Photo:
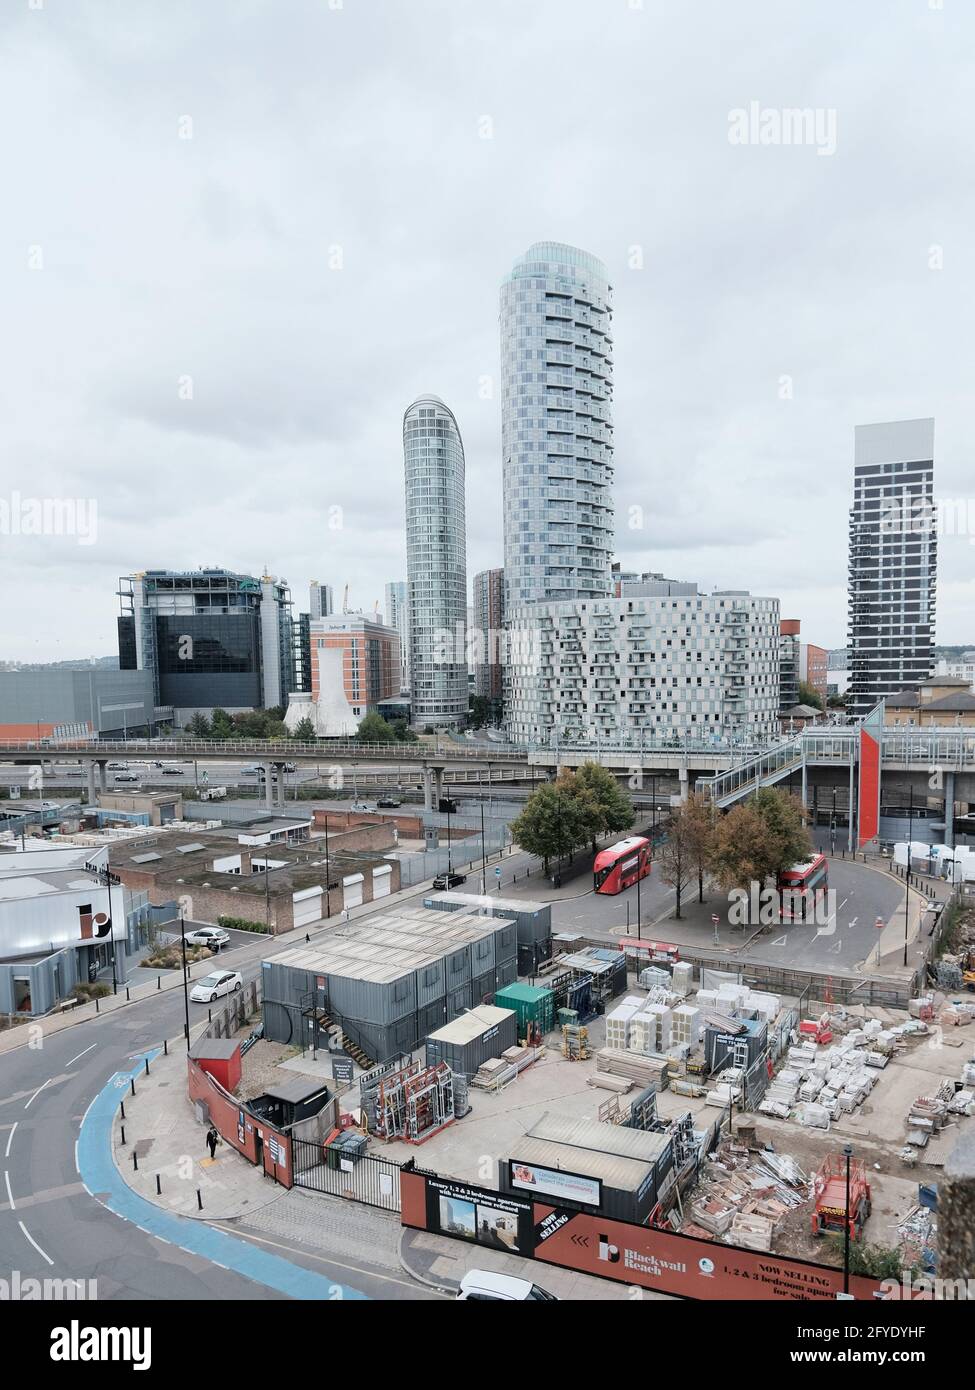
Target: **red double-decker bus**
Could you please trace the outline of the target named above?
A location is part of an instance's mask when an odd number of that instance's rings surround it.
[[[820,898],[825,897],[828,887],[828,861],[824,854],[814,854],[810,859],[797,864],[779,874],[777,883],[781,904],[781,915],[783,919],[801,920],[814,915],[816,904]]]
[[[634,836],[621,841],[601,851],[596,855],[593,867],[595,892],[610,895],[618,894],[649,874],[651,870],[651,842],[644,837]]]

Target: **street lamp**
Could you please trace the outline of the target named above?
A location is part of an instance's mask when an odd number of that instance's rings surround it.
[[[181,911],[180,916],[180,928],[184,1001],[184,1010],[185,1016],[184,1029],[187,1049],[189,1053],[190,1045],[189,996],[188,987],[186,953],[185,928],[184,918]]]
[[[849,1294],[850,1256],[850,1210],[851,1188],[851,1165],[852,1147],[848,1144],[844,1147],[845,1167],[845,1210],[844,1233],[844,1275],[843,1290],[844,1294]]]

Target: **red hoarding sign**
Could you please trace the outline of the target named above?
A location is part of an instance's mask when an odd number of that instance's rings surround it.
[[[534,1203],[536,1260],[672,1295],[701,1300],[833,1300],[843,1289],[843,1270],[703,1240]],[[857,1299],[872,1299],[880,1284],[874,1280],[851,1275],[850,1291]]]

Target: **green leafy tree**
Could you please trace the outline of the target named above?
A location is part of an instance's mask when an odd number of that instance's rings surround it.
[[[739,890],[747,893],[752,883],[763,885],[773,868],[774,857],[766,822],[751,802],[734,806],[717,822],[711,858],[712,871],[724,892]]]
[[[416,734],[410,727],[408,721],[404,718],[396,718],[388,722],[396,737],[397,741],[409,743],[415,743],[419,741]]]
[[[813,849],[811,838],[805,824],[805,814],[799,798],[785,791],[772,787],[760,788],[750,802],[765,822],[769,834],[772,863],[771,873],[776,874],[796,863],[809,857]]]
[[[317,736],[315,730],[314,724],[310,718],[306,716],[301,719],[297,724],[293,732],[292,737],[295,741],[310,742],[314,742]]]
[[[574,794],[588,792],[595,806],[591,837],[591,851],[596,852],[596,840],[599,835],[621,833],[633,825],[634,811],[631,800],[621,788],[613,774],[596,762],[587,761],[576,771]]]
[[[192,717],[187,726],[188,732],[198,738],[209,738],[211,735],[211,727],[210,722],[201,711],[197,711]]]
[[[237,731],[232,718],[223,708],[215,708],[212,715],[211,730],[211,737],[218,739],[229,739],[236,736]]]
[[[511,825],[512,836],[522,849],[542,860],[544,873],[548,873],[550,859],[569,856],[589,839],[591,831],[591,819],[597,810],[589,792],[581,792],[575,785],[574,774],[563,774],[555,783],[545,783],[529,797],[520,816]]]
[[[820,693],[816,688],[805,682],[800,681],[798,685],[798,698],[800,703],[822,711],[824,707],[823,699]]]
[[[387,722],[376,712],[369,712],[360,722],[355,738],[356,742],[367,743],[393,743],[397,741],[395,732]]]

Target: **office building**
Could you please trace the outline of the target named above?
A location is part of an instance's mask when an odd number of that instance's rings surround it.
[[[855,433],[854,494],[849,533],[849,626],[850,676],[847,709],[853,716],[862,717],[882,698],[928,679],[934,666],[937,547],[934,501],[934,420],[929,418],[858,426]]]
[[[779,695],[779,601],[734,590],[681,597],[621,598],[523,607],[507,624],[510,643],[504,677],[505,727],[510,738],[517,743],[601,741],[666,742],[676,739],[761,741],[777,736]]]
[[[286,715],[286,724],[292,731],[303,718],[311,719],[318,737],[348,737],[355,734],[362,719],[381,703],[398,696],[401,667],[398,636],[395,630],[372,617],[357,613],[342,613],[310,621],[311,680],[308,692],[293,692]]]
[[[599,598],[611,595],[611,560],[614,533],[612,392],[613,388],[612,292],[605,265],[587,252],[554,241],[532,244],[503,283],[500,297],[505,603],[508,614],[522,603]]]
[[[391,581],[385,585],[386,607],[386,624],[397,631],[400,638],[401,671],[400,682],[400,693],[406,693],[410,687],[409,658],[409,619],[408,586],[406,581]]]
[[[503,633],[504,611],[504,570],[499,568],[479,572],[473,580],[473,616],[472,629],[469,639],[474,662],[475,680],[475,695],[495,702],[499,713],[503,694]]]
[[[438,396],[421,396],[406,409],[403,424],[409,619],[409,646],[412,722],[417,729],[461,727],[469,711],[465,625],[467,602],[465,495],[465,456],[461,437],[454,415]]]
[[[312,580],[310,586],[310,618],[314,620],[331,615],[334,611],[333,591],[331,585],[322,585],[316,580]]]
[[[230,712],[285,705],[296,679],[290,591],[285,581],[268,575],[258,578],[216,568],[185,572],[148,571],[120,578],[119,663],[122,670],[149,671],[156,705],[172,706],[177,724],[184,724],[197,711],[208,713],[218,706]]]

